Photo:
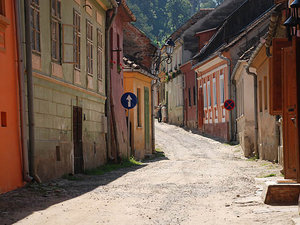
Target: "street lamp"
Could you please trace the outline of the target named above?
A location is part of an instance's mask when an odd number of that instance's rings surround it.
[[[300,6],[300,0],[294,0],[290,5],[290,16],[284,23],[285,27],[286,26],[288,34],[289,37],[296,36],[299,29],[298,28],[298,27],[300,24],[299,10]]]
[[[159,71],[160,64],[164,61],[166,61],[167,64],[171,64],[172,60],[172,58],[171,56],[174,51],[175,44],[173,40],[171,38],[164,44],[166,51],[166,56],[162,56],[160,50],[157,50],[153,56],[152,63],[151,73],[154,75],[158,75]]]

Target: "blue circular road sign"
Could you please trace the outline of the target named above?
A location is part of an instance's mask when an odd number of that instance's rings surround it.
[[[229,99],[225,101],[224,105],[225,109],[227,109],[229,111],[233,110],[235,106],[235,102],[231,99]]]
[[[130,92],[126,92],[128,93],[123,94],[121,98],[121,104],[122,104],[124,108],[129,109],[131,109],[135,107],[137,103],[137,99],[136,95]]]

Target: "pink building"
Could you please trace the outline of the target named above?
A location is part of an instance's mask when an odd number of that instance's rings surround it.
[[[229,112],[224,107],[224,103],[228,98],[228,74],[229,68],[226,61],[218,56],[215,56],[196,65],[194,68],[197,73],[198,87],[198,113],[199,111],[198,120],[198,125],[199,129],[205,133],[213,136],[218,137],[224,140],[229,141],[230,138],[229,133]]]
[[[193,61],[191,60],[181,66],[180,68],[184,76],[185,85],[184,86],[184,124],[186,127],[193,128],[197,128],[198,126],[198,117],[202,118],[201,111],[199,112],[197,109],[197,105],[201,105],[202,101],[199,102],[199,98],[197,98],[198,93],[197,88],[196,75],[195,70],[191,67],[193,67]],[[208,29],[210,30],[206,30],[199,32],[197,32],[196,35],[198,39],[198,51],[199,51],[207,44],[211,37],[215,34],[216,30],[217,29]],[[201,120],[200,125],[202,125],[202,121]]]
[[[184,125],[189,128],[197,128],[197,93],[196,78],[196,74],[194,70],[192,70],[192,62],[190,61],[180,67],[181,70],[184,75],[185,86],[184,87]]]
[[[123,81],[123,32],[124,24],[137,20],[133,14],[128,7],[125,0],[120,1],[117,14],[110,31],[110,46],[111,86],[111,140],[111,153],[109,153],[109,158],[116,160],[121,157],[128,157],[127,146],[127,131],[126,116],[126,112],[121,103],[120,99],[124,92]]]

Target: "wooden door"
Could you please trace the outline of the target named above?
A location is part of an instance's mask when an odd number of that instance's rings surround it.
[[[150,112],[149,101],[150,103],[149,96],[149,89],[148,87],[144,87],[144,113],[145,137],[145,147],[146,151],[150,150]]]
[[[184,125],[187,126],[187,120],[188,114],[187,116],[188,110],[188,102],[187,101],[189,100],[185,99],[184,106]]]
[[[198,106],[197,110],[198,116],[198,128],[201,129],[202,129],[203,125],[204,112],[203,107],[204,109],[203,100],[203,88],[201,87],[199,88],[198,97]]]
[[[82,108],[75,106],[73,108],[73,134],[74,154],[74,172],[77,173],[82,173],[83,171],[83,154],[82,135]]]
[[[296,66],[297,68],[296,59],[296,48],[293,42],[293,46],[282,49],[282,64],[283,96],[282,106],[283,120],[283,129],[284,165],[285,179],[297,179],[300,173],[299,166],[299,161],[298,136],[298,129],[296,121],[297,110],[297,91]]]

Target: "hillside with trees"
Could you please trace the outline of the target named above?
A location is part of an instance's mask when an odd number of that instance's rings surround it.
[[[137,21],[134,25],[144,32],[154,43],[160,44],[164,42],[167,37],[171,34],[189,19],[193,15],[201,8],[213,8],[217,6],[223,2],[223,0],[151,0],[147,1],[135,0],[127,0],[129,6],[137,18]]]

